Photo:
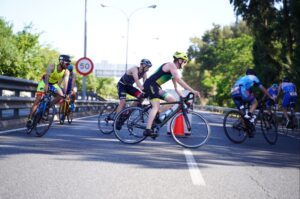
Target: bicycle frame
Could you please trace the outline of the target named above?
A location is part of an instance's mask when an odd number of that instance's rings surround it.
[[[188,130],[192,129],[187,115],[187,111],[189,107],[186,103],[186,102],[190,100],[194,100],[194,94],[190,93],[189,95],[183,99],[179,100],[181,101],[169,102],[164,102],[159,104],[162,105],[167,105],[174,104],[172,105],[178,104],[178,107],[160,123],[155,123],[155,121],[154,121],[152,126],[153,126],[156,128],[160,128],[162,127],[172,118],[179,112],[182,111],[187,127]],[[150,103],[149,105],[145,105],[147,106],[143,108],[143,111],[146,112],[150,109],[151,109],[152,105]],[[146,129],[146,126],[137,125],[139,128]],[[192,97],[188,97],[191,95],[192,95]]]

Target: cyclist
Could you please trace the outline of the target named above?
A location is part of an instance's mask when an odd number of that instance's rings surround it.
[[[160,99],[164,100],[168,102],[173,102],[177,100],[170,94],[163,90],[162,90],[161,86],[168,81],[172,80],[175,90],[179,96],[184,96],[181,92],[177,87],[177,83],[183,87],[184,89],[188,90],[196,95],[200,96],[199,92],[193,89],[186,83],[182,80],[178,72],[178,69],[182,69],[188,61],[187,55],[183,52],[176,51],[173,55],[173,62],[168,62],[161,65],[156,72],[147,79],[144,84],[144,90],[147,96],[149,96],[152,107],[151,111],[150,111],[147,123],[146,130],[144,131],[144,135],[153,137],[157,136],[157,133],[153,131],[152,126],[154,119],[159,117],[159,112],[160,104]],[[171,107],[165,106],[160,111],[163,112],[167,109]]]
[[[268,92],[274,99],[277,98],[278,94],[278,84],[274,83],[275,84],[271,84],[273,85],[267,89]],[[271,115],[271,108],[274,104],[275,103],[274,100],[273,100],[269,98],[267,98],[266,102],[266,106],[268,110],[268,111]],[[264,95],[263,99],[267,96],[265,95]]]
[[[284,117],[286,118],[286,126],[287,128],[290,122],[289,119],[287,112],[287,109],[290,105],[292,102],[293,106],[294,106],[296,102],[297,96],[297,90],[295,84],[290,81],[289,77],[284,77],[282,83],[280,83],[279,88],[278,96],[282,90],[283,94],[283,98],[282,105]]]
[[[253,93],[252,88],[254,86],[258,86],[263,93],[267,96],[274,101],[275,97],[271,96],[262,84],[256,75],[256,72],[252,69],[247,69],[246,74],[246,75],[238,79],[235,83],[231,90],[231,96],[238,110],[240,110],[243,108],[243,104],[245,103],[249,103],[251,105],[249,110],[250,111],[243,116],[247,119],[252,123],[256,122],[255,121],[256,117],[253,113],[254,111],[257,107],[258,103]]]
[[[38,83],[38,84],[35,95],[36,97],[34,102],[32,106],[29,114],[28,117],[26,126],[30,127],[32,123],[32,119],[31,119],[33,114],[36,110],[38,106],[40,101],[44,94],[44,90],[45,82],[44,84],[45,79],[45,75],[43,75],[41,80]]]
[[[67,88],[67,84],[69,77],[69,71],[67,70],[66,69],[69,64],[70,66],[71,59],[70,61],[70,56],[66,55],[60,55],[59,58],[59,64],[55,65],[56,64],[52,64],[47,67],[46,74],[44,77],[43,81],[39,83],[38,88],[37,99],[36,99],[34,104],[31,109],[30,114],[29,114],[26,126],[29,127],[32,125],[32,119],[31,119],[37,108],[39,101],[40,103],[41,95],[42,91],[44,90],[45,94],[47,92],[49,88],[54,91],[59,95],[53,100],[52,104],[56,104],[64,95],[63,91],[61,89],[58,85],[58,81],[63,78],[64,80],[64,88]]]
[[[117,85],[118,90],[118,94],[120,101],[120,102],[116,110],[116,113],[120,112],[125,106],[126,102],[126,94],[129,94],[139,99],[143,99],[143,94],[142,92],[144,88],[142,84],[138,81],[142,78],[144,83],[147,78],[147,73],[152,64],[149,59],[142,59],[140,63],[140,66],[135,66],[127,70],[125,74],[121,77]],[[133,106],[137,105],[140,102],[134,102]],[[135,82],[138,88],[138,89],[132,85],[134,84]]]
[[[76,84],[76,73],[72,70],[74,69],[73,65],[70,64],[67,68],[68,71],[69,69],[69,76],[68,85],[66,93],[66,95],[70,95],[70,110],[73,111],[74,111],[75,107],[74,103],[75,103],[76,96],[76,92],[75,92],[74,88]],[[60,86],[61,84],[63,79],[61,79],[59,83]]]

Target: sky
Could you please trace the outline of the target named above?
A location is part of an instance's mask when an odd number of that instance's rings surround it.
[[[225,25],[232,25],[235,21],[235,17],[232,5],[230,5],[229,0],[166,0],[87,0],[87,35],[87,57],[91,59],[94,63],[99,63],[104,60],[114,64],[122,64],[126,62],[127,22],[129,18],[128,60],[128,64],[138,64],[142,58],[147,58],[151,60],[154,66],[158,66],[167,61],[172,61],[172,55],[177,50],[186,52],[191,43],[189,38],[196,37],[201,38],[206,30],[210,30],[214,24]],[[63,54],[70,54],[75,61],[84,56],[84,16],[85,0],[0,0],[0,16],[6,21],[12,24],[14,32],[20,31],[28,24],[33,24],[35,33],[43,33],[40,37],[40,43],[43,45],[49,45]],[[146,7],[151,5],[157,5],[155,9]],[[101,4],[109,6],[102,8]]]

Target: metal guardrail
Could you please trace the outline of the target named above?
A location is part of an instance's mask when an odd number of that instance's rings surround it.
[[[26,80],[14,77],[0,76],[0,130],[9,129],[13,127],[19,127],[24,126],[31,107],[35,99],[35,94],[38,83],[30,80]],[[104,105],[115,103],[106,101],[92,92],[87,92],[86,99],[81,99],[77,95],[77,99],[75,105],[75,109],[74,116],[82,116],[94,114],[99,112]]]

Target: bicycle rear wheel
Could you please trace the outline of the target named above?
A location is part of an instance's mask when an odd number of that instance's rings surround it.
[[[73,111],[70,110],[70,108],[68,108],[67,113],[67,119],[69,124],[71,124],[73,120]]]
[[[113,112],[111,113],[105,113],[101,112],[98,117],[98,127],[100,132],[104,134],[110,134],[112,133],[114,129],[113,128],[114,121],[113,116]]]
[[[60,124],[64,124],[65,118],[65,110],[66,102],[64,102],[64,103],[60,105],[59,110],[59,115],[58,113],[59,118],[59,122]]]
[[[227,137],[231,142],[239,144],[244,142],[247,138],[247,134],[245,130],[245,123],[241,113],[239,111],[235,110],[232,110],[227,113],[226,114],[223,121],[223,127],[225,134]]]
[[[267,142],[272,145],[276,143],[278,138],[278,125],[276,119],[276,115],[271,115],[264,113],[262,115],[261,123],[261,127],[263,135]]]
[[[143,133],[146,127],[146,125],[148,118],[148,112],[145,112],[143,108],[137,107],[128,107],[119,112],[115,118],[114,129],[114,133],[117,139],[118,139],[122,142],[128,144],[134,144],[138,143],[142,141],[147,137],[143,135]]]
[[[56,110],[55,105],[53,105],[45,110],[40,118],[37,118],[35,132],[37,137],[41,137],[45,135],[49,129],[53,122],[55,114],[56,114]]]
[[[210,127],[205,119],[200,114],[193,111],[189,111],[186,118],[184,118],[184,114],[181,112],[177,113],[172,119],[170,124],[170,128],[173,139],[180,145],[187,148],[197,148],[204,145],[208,140],[211,132]],[[188,128],[188,127],[188,122],[190,126],[190,128]]]

